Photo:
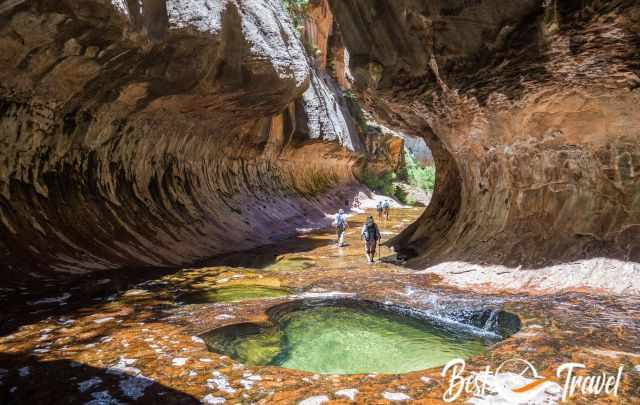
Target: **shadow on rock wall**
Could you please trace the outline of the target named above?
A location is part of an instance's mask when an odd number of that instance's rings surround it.
[[[442,1],[422,2],[410,0],[374,2],[352,0],[331,2],[347,47],[352,52],[351,67],[356,79],[355,89],[369,110],[389,126],[426,139],[434,155],[439,175],[432,204],[421,218],[389,244],[411,259],[407,265],[418,268],[449,261],[539,268],[550,264],[601,257],[640,263],[640,192],[636,186],[640,169],[640,148],[637,124],[640,120],[637,53],[638,4],[630,1],[611,2],[511,1],[456,2],[460,7]]]

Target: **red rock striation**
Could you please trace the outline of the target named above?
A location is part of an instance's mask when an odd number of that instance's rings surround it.
[[[421,218],[391,243],[399,250],[414,257],[413,264],[417,266],[452,260],[536,266],[549,261],[605,256],[640,261],[640,189],[637,182],[640,171],[640,77],[640,7],[636,1],[546,1],[528,0],[440,1],[392,0],[372,2],[364,0],[331,0],[333,11],[351,55],[351,69],[356,80],[356,89],[367,106],[383,123],[427,139],[438,169],[438,182],[432,204]]]
[[[0,263],[5,281],[41,269],[75,273],[128,266],[174,266],[218,254],[268,243],[325,218],[323,212],[343,204],[354,181],[351,168],[358,157],[339,145],[357,145],[342,128],[310,134],[308,122],[332,123],[325,103],[308,112],[295,100],[309,87],[310,69],[303,49],[279,0],[239,0],[218,2],[137,0],[119,1],[92,0],[51,2],[43,1],[5,3],[0,11]]]

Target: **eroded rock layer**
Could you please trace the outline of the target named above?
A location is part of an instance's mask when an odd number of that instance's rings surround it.
[[[250,1],[126,1],[85,0],[13,2],[0,10],[0,248],[0,265],[6,269],[4,281],[36,270],[79,272],[127,266],[170,266],[270,242],[323,218],[321,210],[343,204],[353,181],[351,167],[357,157],[342,147],[357,148],[353,135],[333,122],[337,113],[322,103],[310,110],[293,101],[308,89],[311,69],[280,0]]]
[[[636,261],[640,260],[640,191],[638,180],[640,169],[640,78],[640,7],[636,1],[550,1],[527,0],[441,1],[393,0],[372,2],[364,0],[332,0],[332,6],[351,57],[351,67],[361,99],[379,119],[412,134],[425,137],[432,150],[438,170],[438,182],[432,204],[421,219],[392,242],[401,251],[414,257],[413,264],[422,265],[453,259],[494,263],[536,265],[550,261],[603,256]]]

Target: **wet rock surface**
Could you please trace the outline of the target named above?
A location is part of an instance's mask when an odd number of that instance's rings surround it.
[[[482,311],[503,310],[517,315],[521,321],[520,331],[491,347],[486,354],[467,359],[467,369],[481,371],[487,364],[495,369],[500,363],[518,357],[532,362],[542,376],[554,379],[556,368],[567,361],[584,363],[591,374],[615,373],[620,365],[625,366],[618,396],[576,397],[569,403],[586,404],[632,404],[640,401],[637,389],[640,383],[639,323],[640,303],[636,297],[600,297],[577,293],[558,294],[539,297],[517,294],[485,294],[459,290],[441,283],[439,276],[415,273],[389,263],[366,265],[358,235],[364,215],[350,217],[346,248],[336,248],[333,229],[304,234],[283,244],[231,256],[170,274],[147,275],[146,280],[123,279],[102,281],[105,291],[79,294],[80,285],[70,286],[65,294],[28,290],[2,291],[2,329],[0,341],[0,403],[136,403],[255,403],[266,404],[335,403],[386,404],[400,402],[441,404],[446,385],[439,368],[398,375],[322,375],[272,367],[251,367],[208,351],[199,335],[215,328],[246,322],[261,323],[267,320],[267,309],[303,298],[352,297],[416,309],[453,322]],[[294,291],[287,297],[189,305],[179,300],[185,293],[233,285],[285,287]],[[380,222],[384,239],[390,238],[421,214],[421,209],[393,209],[389,222]],[[479,314],[478,325],[487,324],[491,313]],[[382,257],[393,253],[383,247]],[[456,404],[472,397],[464,394]]]

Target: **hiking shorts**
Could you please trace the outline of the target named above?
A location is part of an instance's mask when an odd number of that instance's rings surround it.
[[[337,236],[340,237],[343,232],[344,234],[345,228],[343,227],[338,227],[336,228],[337,232]]]
[[[376,251],[376,248],[377,242],[374,238],[374,240],[366,240],[365,243],[365,251],[367,254],[371,254],[374,255]]]

